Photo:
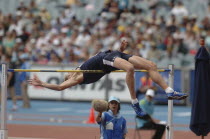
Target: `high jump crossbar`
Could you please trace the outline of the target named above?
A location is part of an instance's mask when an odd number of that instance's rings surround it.
[[[103,71],[101,70],[48,70],[32,69],[9,69],[6,71],[11,72],[78,72],[93,73],[103,73]],[[172,70],[169,69],[158,69],[159,72],[165,72],[169,71],[168,72]],[[149,72],[146,70],[135,70],[135,72]],[[117,70],[115,71],[111,71],[114,72],[126,72],[123,70]]]
[[[6,124],[7,118],[7,96],[7,72],[80,72],[99,73],[103,73],[103,71],[101,70],[52,70],[26,69],[7,69],[7,65],[6,63],[2,63],[1,78],[1,100],[1,114],[0,133],[0,139],[7,139],[8,132]],[[173,123],[173,100],[168,100],[168,119],[166,127],[166,139],[173,139],[173,128],[174,130]],[[170,69],[158,69],[159,72],[169,72],[169,86],[173,88],[174,80],[174,65],[169,65],[168,68]],[[149,72],[146,70],[135,70],[135,72]],[[117,71],[112,71],[115,72],[126,72],[123,70],[115,70]]]

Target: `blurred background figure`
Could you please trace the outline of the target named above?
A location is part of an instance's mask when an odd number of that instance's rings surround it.
[[[140,82],[141,84],[139,88],[136,92],[137,98],[139,98],[139,99],[143,97],[141,96],[145,96],[146,92],[148,89],[152,89],[155,90],[156,88],[154,84],[154,83],[150,77],[148,72],[145,72],[145,75],[140,78]]]
[[[8,72],[7,81],[8,88],[8,92],[12,100],[13,106],[12,104],[12,109],[10,110],[15,111],[18,109],[16,96],[15,89],[15,80],[16,82],[15,76],[15,72]],[[5,57],[5,62],[8,64],[8,68],[13,69],[17,68],[16,67],[16,65],[13,61],[12,63],[11,57],[12,58],[10,55],[6,54]]]
[[[30,102],[29,96],[27,90],[28,86],[27,81],[28,80],[30,75],[29,76],[29,72],[20,72],[19,78],[21,86],[21,90],[23,103],[22,107],[25,108],[29,108],[31,107]],[[30,64],[28,60],[29,60],[29,57],[27,53],[21,53],[19,57],[21,62],[20,65],[20,69],[30,69]]]
[[[108,101],[108,111],[103,113],[99,112],[96,118],[96,120],[100,126],[100,128],[101,138],[105,139],[109,139],[113,138],[118,139],[125,139],[127,132],[127,130],[126,121],[124,117],[120,115],[120,102],[119,98],[112,96],[111,96]]]
[[[163,123],[162,121],[160,122],[159,121],[152,118],[152,116],[154,112],[154,106],[153,99],[155,95],[155,94],[154,90],[150,89],[149,88],[146,92],[145,96],[146,97],[139,101],[140,105],[145,112],[150,115],[151,119],[145,120],[146,119],[142,119],[138,117],[136,117],[136,124],[138,129],[155,129],[156,131],[153,137],[151,138],[154,139],[161,139],[164,133],[165,129],[165,127],[166,125],[160,123]]]

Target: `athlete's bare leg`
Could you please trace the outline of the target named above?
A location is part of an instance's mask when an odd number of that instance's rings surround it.
[[[134,66],[129,62],[121,58],[117,58],[119,57],[115,58],[114,63],[114,65],[113,66],[119,69],[127,71],[126,72],[126,81],[128,88],[130,92],[130,95],[132,99],[136,99],[135,89],[134,84]]]
[[[132,106],[134,110],[138,116],[143,118],[143,117],[145,118],[149,115],[144,112],[143,111],[140,107],[138,100],[136,97],[134,83],[134,65],[129,62],[128,61],[121,58],[115,58],[114,63],[114,65],[113,66],[119,69],[127,71],[126,72],[126,81],[130,94],[132,101]]]
[[[159,73],[157,70],[157,68],[156,64],[151,61],[148,60],[137,56],[133,56],[131,57],[130,57],[128,61],[133,64],[135,69],[143,69],[148,70],[150,76],[153,81],[158,84],[161,88],[165,90],[168,86],[161,75]]]

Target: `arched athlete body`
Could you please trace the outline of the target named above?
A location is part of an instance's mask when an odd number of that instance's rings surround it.
[[[163,89],[164,89],[167,95],[168,99],[184,99],[188,96],[186,94],[177,92],[168,86],[162,77],[157,70],[157,68],[156,64],[151,61],[148,60],[138,56],[125,54],[123,52],[126,48],[129,42],[123,41],[122,42],[119,50],[115,51],[113,51],[109,50],[104,52],[100,52],[86,61],[78,68],[76,69],[81,70],[102,70],[105,72],[103,73],[87,73],[79,72],[69,73],[69,74],[65,76],[65,80],[63,83],[59,84],[51,84],[44,82],[43,82],[35,75],[33,79],[31,79],[28,81],[31,85],[40,86],[54,90],[60,91],[78,84],[87,84],[92,83],[97,81],[106,74],[110,73],[112,71],[120,69],[126,71],[126,83],[128,87],[130,93],[132,104],[132,106],[135,111],[137,115],[141,117],[146,115],[140,108],[138,99],[136,97],[134,84],[134,75],[135,69],[141,69],[148,70],[148,72],[152,80],[156,83]]]

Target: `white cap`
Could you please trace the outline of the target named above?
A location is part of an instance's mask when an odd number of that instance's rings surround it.
[[[155,91],[153,89],[149,89],[146,91],[146,95],[149,96],[154,97],[155,95]]]
[[[112,96],[111,96],[108,101],[109,102],[113,101],[117,101],[119,104],[120,102],[119,98]]]

